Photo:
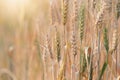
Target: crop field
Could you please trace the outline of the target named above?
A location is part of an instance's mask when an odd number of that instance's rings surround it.
[[[120,0],[0,0],[0,80],[120,80]]]

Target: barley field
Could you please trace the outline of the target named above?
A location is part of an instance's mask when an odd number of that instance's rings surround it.
[[[0,80],[120,80],[120,0],[0,0]]]

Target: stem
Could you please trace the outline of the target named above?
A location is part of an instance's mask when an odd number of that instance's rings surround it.
[[[100,29],[98,32],[98,59],[97,63],[98,67],[98,73],[97,71],[98,75],[98,79],[99,79],[100,69]]]
[[[79,80],[81,80],[82,75],[81,77],[82,66],[81,63],[82,63],[81,60],[82,51],[82,48],[81,46],[80,48],[80,65],[79,76]],[[82,41],[81,39],[81,45],[82,47]]]

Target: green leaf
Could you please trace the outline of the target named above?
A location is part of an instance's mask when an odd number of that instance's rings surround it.
[[[108,34],[107,36],[108,32],[108,31],[106,27],[104,29],[104,44],[107,54],[109,50],[109,45]]]
[[[107,67],[107,62],[105,62],[100,73],[99,80],[101,80],[102,77]]]

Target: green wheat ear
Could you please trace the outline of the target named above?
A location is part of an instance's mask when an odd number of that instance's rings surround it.
[[[120,15],[120,0],[118,0],[117,7],[117,19],[119,19]]]
[[[108,32],[108,31],[106,27],[104,29],[104,44],[107,54],[109,50],[109,45],[108,34],[107,36]]]
[[[80,9],[79,10],[79,19],[78,17],[79,23],[80,35],[80,39],[82,43],[84,32],[84,26],[85,14],[85,9],[84,5],[81,5]]]
[[[61,58],[61,53],[60,55],[61,51],[60,40],[60,36],[58,31],[56,27],[55,26],[56,31],[55,42],[56,46],[55,44],[56,50],[56,54],[58,63],[59,63]]]

